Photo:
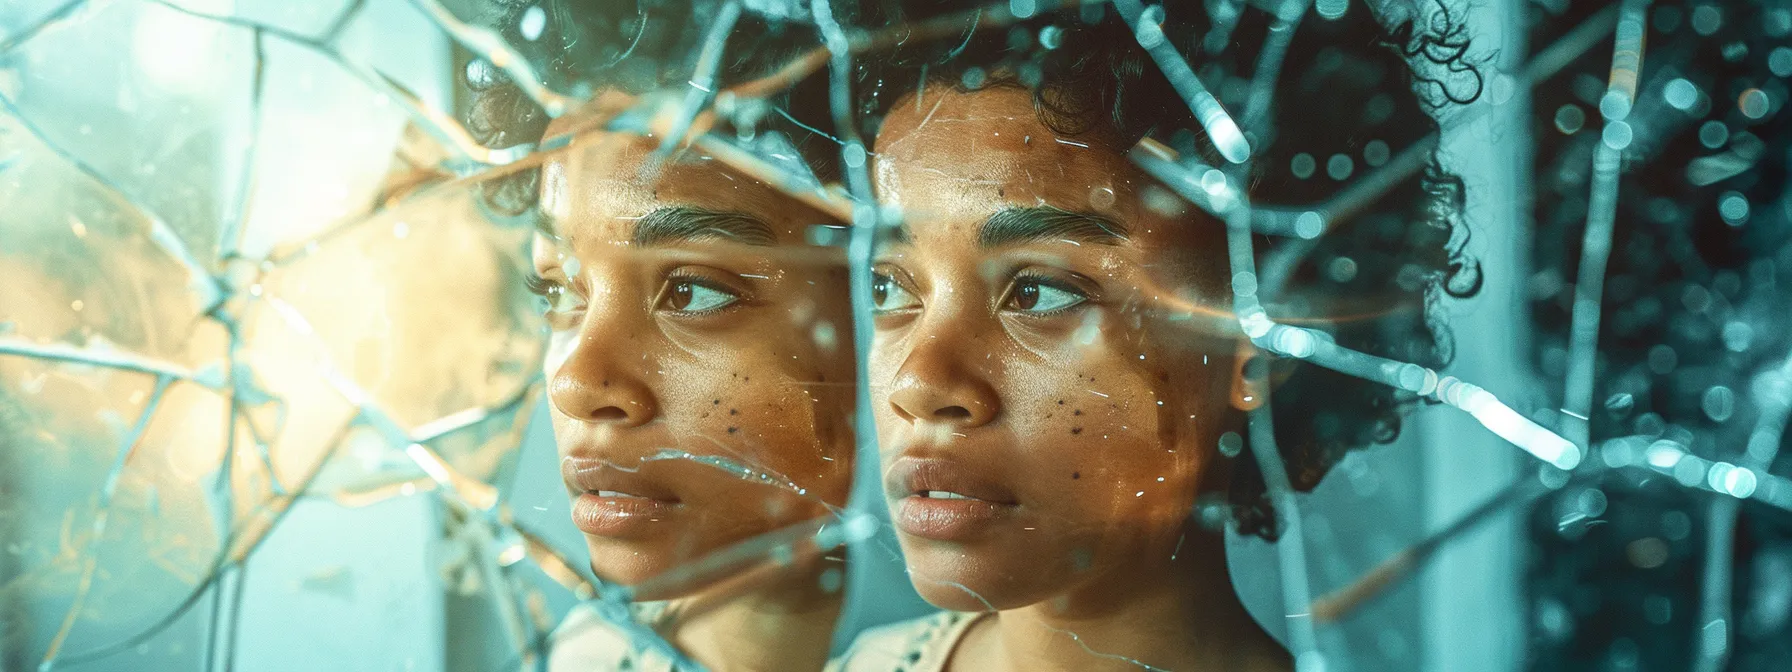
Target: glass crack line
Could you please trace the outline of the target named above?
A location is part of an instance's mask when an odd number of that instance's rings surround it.
[[[1257,298],[1254,252],[1250,238],[1250,206],[1231,178],[1225,176],[1198,196],[1192,185],[1203,184],[1181,166],[1141,146],[1130,152],[1134,161],[1173,190],[1197,205],[1206,203],[1228,223],[1228,255],[1233,269],[1234,309],[1240,326],[1255,346],[1286,356],[1303,359],[1328,369],[1402,389],[1467,412],[1491,432],[1540,459],[1566,471],[1579,464],[1583,455],[1581,448],[1512,410],[1488,390],[1453,377],[1441,377],[1436,371],[1420,365],[1383,358],[1339,346],[1322,332],[1272,321]]]
[[[814,188],[802,186],[804,182],[783,169],[733,145],[712,133],[706,133],[694,139],[694,146],[732,167],[798,201],[845,222],[852,222],[853,200],[839,185],[824,185]]]
[[[627,114],[603,114],[576,123],[573,128],[549,137],[534,145],[525,144],[494,151],[507,153],[503,161],[491,163],[470,171],[463,171],[454,179],[426,184],[401,200],[408,202],[446,193],[452,194],[484,181],[493,180],[534,168],[566,151],[580,139],[608,132],[627,132],[651,137],[653,124],[621,123]],[[757,158],[711,133],[705,133],[692,142],[694,146],[809,205],[830,213],[851,209],[839,203],[844,196],[835,189],[791,189],[786,185],[800,183],[781,169]],[[276,244],[265,258],[276,266],[283,266],[312,253],[317,245],[353,230],[390,212],[391,206],[383,202],[363,213],[358,213],[309,236]],[[653,105],[652,101],[643,100],[640,105]]]
[[[528,629],[518,602],[518,591],[499,561],[494,528],[502,529],[505,525],[486,515],[484,511],[469,508],[463,511],[460,521],[447,534],[452,539],[458,538],[466,546],[466,552],[490,592],[499,612],[498,616],[512,645],[521,651],[530,651]],[[536,660],[525,655],[524,664],[533,667]],[[446,502],[453,506],[454,500],[450,499]]]
[[[199,264],[186,245],[166,222],[130,197],[125,190],[96,169],[53,141],[5,93],[0,93],[0,106],[42,144],[54,154],[100,185],[115,199],[117,204],[135,214],[148,224],[147,235],[151,243],[188,273],[188,289],[196,295],[201,314],[212,312],[224,299],[224,291],[204,267]]]
[[[427,444],[449,434],[483,422],[493,417],[519,410],[521,404],[527,400],[532,390],[543,381],[541,376],[537,376],[523,385],[523,389],[508,399],[490,407],[474,407],[455,412],[417,426],[409,432],[411,442]]]
[[[1301,19],[1308,10],[1310,0],[1281,0],[1274,8],[1275,19],[1269,30],[1252,79],[1250,93],[1243,116],[1245,128],[1249,129],[1261,143],[1269,143],[1273,134],[1269,113],[1272,108],[1274,83],[1278,80],[1283,61]]]
[[[61,656],[60,660],[68,664],[82,663],[100,659],[132,649],[163,631],[182,617],[201,599],[217,580],[219,571],[230,562],[245,562],[266,535],[258,537],[239,553],[232,552],[245,533],[244,529],[235,529],[224,537],[204,577],[173,610],[143,630],[109,644],[99,645],[94,648]],[[310,486],[321,469],[314,469],[300,482],[297,492],[277,499],[284,499],[288,505],[275,510],[267,529],[272,530],[290,509],[291,503],[308,494]],[[329,454],[334,454],[356,424],[356,419],[352,418],[340,427],[325,444],[331,446]],[[258,509],[269,508],[264,504],[257,504]]]
[[[266,84],[265,31],[259,27],[252,29],[253,56],[251,94],[249,106],[247,135],[249,143],[243,154],[244,177],[238,181],[233,212],[221,231],[214,257],[220,267],[228,260],[239,256],[240,237],[252,208],[252,197],[258,173],[255,166],[260,146],[260,132],[262,125],[262,105]]]
[[[864,146],[853,118],[850,70],[852,55],[851,43],[833,14],[829,2],[814,2],[812,11],[828,56],[830,113],[841,145],[840,154],[851,200],[850,233],[847,246],[847,257],[856,375],[854,426],[860,428],[875,427],[868,365],[875,324],[872,313],[872,262],[877,233],[884,224],[884,213],[876,204],[866,163]],[[860,484],[877,483],[879,447],[875,432],[859,431],[855,433],[855,459],[852,490],[848,505],[849,510],[866,515],[884,505],[881,489]]]
[[[1646,26],[1648,0],[1625,0],[1618,22],[1608,88],[1599,105],[1605,124],[1601,140],[1594,148],[1592,160],[1593,175],[1569,331],[1568,368],[1564,385],[1563,408],[1571,416],[1562,422],[1567,439],[1581,447],[1589,446],[1590,424],[1585,420],[1591,412],[1604,283],[1616,216],[1620,154],[1631,142],[1631,130],[1625,121],[1635,100]]]
[[[1783,510],[1792,511],[1792,480],[1769,473],[1721,461],[1714,461],[1692,454],[1687,446],[1681,442],[1644,435],[1614,438],[1602,443],[1602,457],[1608,466],[1644,469],[1669,476],[1686,489],[1707,491],[1740,499],[1752,499]]]
[[[1091,647],[1082,639],[1080,635],[1070,630],[1053,626],[1042,622],[1041,626],[1048,630],[1068,637],[1090,656],[1098,658],[1118,661],[1135,666],[1147,672],[1170,672],[1170,670],[1153,666],[1137,659],[1118,654],[1109,653],[1098,651]]]
[[[1420,569],[1448,543],[1474,529],[1481,523],[1510,508],[1529,504],[1542,496],[1555,491],[1546,487],[1532,475],[1526,474],[1517,478],[1468,512],[1455,519],[1442,529],[1425,537],[1390,556],[1348,584],[1313,601],[1311,612],[1316,620],[1322,622],[1339,622],[1356,608],[1410,577],[1414,571]],[[1570,483],[1592,481],[1607,471],[1594,462],[1570,474]]]
[[[15,34],[0,41],[0,54],[5,54],[17,48],[46,31],[66,21],[75,13],[89,4],[89,0],[70,0],[52,11],[36,23]]]
[[[325,43],[333,43],[353,20],[357,18],[366,5],[367,0],[352,0],[337,16],[318,38]]]
[[[826,516],[797,523],[735,543],[630,586],[616,586],[614,595],[633,601],[639,597],[684,593],[740,577],[741,572],[767,566],[787,566],[802,557],[815,557],[847,544],[860,542],[872,537],[879,525],[871,514],[849,512],[839,516]]]
[[[1157,19],[1161,18],[1162,5],[1154,5],[1152,11],[1144,9],[1137,0],[1113,0],[1113,5],[1134,32],[1139,44],[1149,53],[1160,71],[1180,94],[1222,156],[1232,164],[1241,164],[1249,159],[1252,151],[1249,143],[1235,122],[1216,98],[1210,93],[1190,67],[1164,35]],[[1148,12],[1157,16],[1147,16]]]
[[[516,85],[551,117],[559,117],[586,101],[581,97],[570,97],[554,91],[547,87],[526,59],[506,42],[503,37],[493,30],[463,21],[438,0],[410,0],[444,32],[461,45],[505,72]]]
[[[297,309],[276,297],[268,296],[263,299],[294,332],[308,339],[325,352],[318,357],[317,365],[320,376],[359,413],[365,424],[371,428],[391,447],[402,447],[404,454],[428,476],[439,484],[438,494],[490,516],[498,500],[496,489],[487,484],[459,473],[431,449],[416,441],[414,436],[376,402],[366,390],[352,380],[336,366],[314,329]]]
[[[756,464],[752,465],[722,455],[701,455],[675,448],[661,448],[652,454],[638,458],[634,467],[625,466],[606,460],[601,461],[602,466],[626,473],[637,473],[646,463],[664,461],[684,461],[713,468],[741,480],[775,487],[806,498],[819,500],[818,496],[809,493],[786,476]],[[729,448],[713,437],[702,436],[724,450]]]
[[[714,96],[716,72],[723,57],[728,39],[742,12],[739,0],[729,0],[722,5],[707,32],[682,105],[651,159],[643,164],[643,171],[651,170],[670,155],[684,140],[697,116]]]
[[[1275,440],[1272,399],[1268,382],[1266,361],[1245,364],[1253,392],[1259,396],[1260,405],[1248,412],[1248,421],[1251,449],[1260,471],[1277,518],[1284,528],[1276,547],[1288,645],[1296,663],[1296,672],[1317,672],[1325,668],[1325,656],[1319,649],[1315,618],[1311,614],[1311,582],[1308,574],[1302,516]]]
[[[846,53],[855,56],[891,48],[899,45],[958,36],[965,32],[968,24],[974,30],[1009,26],[1019,20],[1012,12],[1010,2],[1001,2],[911,23],[896,24],[874,31],[841,31]],[[765,98],[786,90],[830,63],[834,48],[824,44],[792,59],[770,75],[731,86],[723,91],[741,98]],[[1032,17],[1065,8],[1090,4],[1105,4],[1108,0],[1044,0]]]
[[[717,550],[632,586],[604,583],[595,587],[595,595],[585,601],[605,623],[618,629],[636,649],[658,652],[672,661],[675,669],[703,669],[651,628],[635,620],[627,607],[639,597],[686,591],[692,588],[712,585],[743,569],[751,569],[767,559],[784,565],[794,560],[798,553],[821,554],[843,545],[854,544],[873,538],[878,526],[875,517],[864,513],[847,513],[836,522],[829,518],[814,519],[756,536]],[[586,623],[583,627],[554,632],[549,643],[570,637],[596,623]]]
[[[109,524],[111,508],[120,478],[173,379],[165,376],[157,376],[153,390],[147,399],[134,424],[119,445],[114,462],[107,474],[100,489],[87,547],[82,553],[82,567],[75,594],[63,620],[49,644],[38,667],[40,672],[49,672],[54,669],[59,653],[70,635],[90,593],[97,567],[97,557]]]
[[[1336,225],[1353,217],[1388,191],[1421,170],[1437,147],[1440,136],[1435,132],[1395,153],[1386,164],[1361,178],[1348,183],[1333,196],[1314,206],[1253,206],[1253,228],[1260,233],[1313,241]],[[1544,49],[1519,71],[1519,85],[1530,88],[1553,76],[1594,46],[1614,29],[1617,9],[1612,7],[1598,13]],[[1281,246],[1266,253],[1261,281],[1262,293],[1271,296],[1279,295],[1283,277],[1276,269],[1292,269],[1318,245],[1313,242],[1299,242]],[[1475,106],[1441,120],[1440,125],[1447,129],[1464,126],[1477,120],[1490,110],[1485,106]],[[1301,222],[1300,218],[1310,213],[1317,215],[1318,221]]]
[[[500,165],[512,162],[527,154],[532,148],[526,145],[503,149],[491,149],[482,145],[453,117],[424,103],[420,98],[404,86],[377,70],[346,58],[330,43],[280,28],[231,16],[217,15],[190,9],[165,0],[144,0],[195,18],[243,29],[259,31],[319,55],[365,85],[396,103],[413,122],[456,154],[455,158],[487,165]]]
[[[372,208],[340,219],[317,232],[293,240],[276,242],[265,257],[265,261],[277,267],[285,266],[316,251],[317,246],[390,213],[396,204],[422,200],[441,194],[452,194],[485,180],[493,180],[536,167],[549,158],[563,151],[565,146],[535,151],[531,147],[519,145],[503,151],[519,150],[515,160],[504,163],[496,163],[450,180],[425,184],[399,199],[376,203]]]
[[[1717,672],[1725,667],[1729,659],[1731,643],[1730,624],[1733,620],[1731,605],[1735,552],[1733,540],[1740,513],[1741,499],[1726,496],[1713,502],[1708,512],[1705,564],[1702,571],[1700,615],[1695,624],[1701,629],[1692,636],[1697,644],[1694,661],[1696,671]],[[1746,445],[1744,456],[1739,460],[1741,468],[1766,475],[1779,453],[1792,404],[1792,356],[1788,356],[1777,365],[1756,376],[1753,384],[1759,416]]]
[[[10,355],[59,362],[93,366],[154,375],[158,377],[190,381],[215,390],[223,390],[223,382],[214,371],[208,370],[196,373],[181,365],[117,350],[75,346],[62,343],[36,343],[19,338],[3,337],[0,341],[0,355]]]

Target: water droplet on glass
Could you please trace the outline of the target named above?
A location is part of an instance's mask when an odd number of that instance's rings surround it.
[[[519,32],[526,41],[537,41],[545,30],[547,18],[545,11],[539,6],[531,6],[522,14],[519,24]]]
[[[1759,89],[1750,88],[1744,91],[1738,98],[1738,109],[1746,116],[1751,119],[1760,119],[1766,116],[1770,109],[1771,103],[1767,93]]]
[[[1316,161],[1314,157],[1307,153],[1303,152],[1295,155],[1291,160],[1290,165],[1291,172],[1298,178],[1303,180],[1312,176],[1316,169]]]
[[[1239,433],[1228,431],[1219,438],[1218,447],[1221,454],[1229,458],[1236,457],[1242,452],[1243,444],[1243,440]]]
[[[1682,111],[1690,111],[1698,100],[1698,90],[1691,82],[1683,78],[1676,78],[1668,83],[1663,89],[1663,94],[1666,101],[1675,108]]]
[[[1608,147],[1615,150],[1623,150],[1629,146],[1633,137],[1633,132],[1629,124],[1623,121],[1613,121],[1605,126],[1602,136],[1602,142]]]
[[[1717,149],[1723,146],[1729,139],[1729,130],[1721,121],[1711,120],[1702,124],[1698,132],[1698,137],[1702,145],[1710,149]]]
[[[1727,420],[1733,415],[1735,406],[1735,394],[1728,386],[1717,385],[1707,389],[1701,397],[1701,408],[1710,419],[1717,422],[1723,422]]]
[[[1572,135],[1584,127],[1585,119],[1585,113],[1579,106],[1572,104],[1566,104],[1557,109],[1554,119],[1557,130],[1564,134]]]

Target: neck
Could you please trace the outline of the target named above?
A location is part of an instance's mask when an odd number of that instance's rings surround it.
[[[1222,535],[1190,526],[1177,553],[1153,553],[1073,590],[1063,597],[1000,613],[967,635],[962,659],[990,655],[968,666],[953,664],[956,669],[1083,670],[1271,671],[1292,669],[1288,653],[1253,620],[1237,597],[1228,574]]]
[[[834,627],[843,602],[840,591],[827,592],[820,587],[822,572],[829,567],[840,567],[840,562],[819,558],[812,562],[797,564],[743,590],[709,593],[673,603],[675,623],[669,627],[672,642],[708,669],[723,672],[775,670],[821,670],[830,650]]]

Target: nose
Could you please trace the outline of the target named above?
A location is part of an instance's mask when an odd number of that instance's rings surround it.
[[[925,336],[925,341],[916,346],[904,361],[891,383],[889,403],[897,416],[911,423],[933,424],[958,428],[971,428],[989,424],[999,417],[1001,409],[999,397],[985,373],[965,364],[960,357],[965,350],[952,342],[958,340]]]
[[[643,372],[654,369],[653,363],[639,356],[640,339],[623,336],[613,323],[609,329],[600,326],[605,320],[600,316],[595,319],[588,319],[577,336],[580,340],[548,381],[548,395],[555,410],[565,416],[582,422],[625,428],[643,425],[657,417],[659,409],[652,386],[642,376]]]

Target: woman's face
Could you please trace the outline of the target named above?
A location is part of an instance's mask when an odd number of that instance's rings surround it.
[[[1223,233],[1218,224],[1186,213],[1161,213],[1144,205],[1145,181],[1121,154],[1089,139],[1060,137],[1038,120],[1029,91],[1001,88],[965,93],[929,86],[923,99],[894,105],[876,142],[875,178],[881,201],[901,207],[905,228],[879,248],[874,286],[877,329],[870,364],[887,497],[916,587],[927,600],[948,609],[1019,608],[1124,574],[1146,553],[1173,554],[1228,408],[1233,340],[1214,328],[1215,287],[1224,287]]]
[[[534,262],[553,328],[546,365],[553,424],[576,525],[586,534],[595,571],[605,579],[632,584],[739,540],[820,516],[844,502],[850,484],[852,441],[849,423],[855,382],[844,271],[838,251],[804,245],[806,229],[831,220],[693,150],[646,169],[658,141],[629,134],[588,134],[543,170],[542,207],[555,236],[538,235]]]

